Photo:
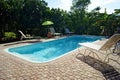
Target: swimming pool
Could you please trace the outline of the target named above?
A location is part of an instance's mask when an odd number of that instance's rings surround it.
[[[78,43],[83,42],[92,42],[97,40],[103,38],[102,36],[68,36],[70,37],[63,38],[56,40],[44,42],[33,43],[33,44],[22,46],[11,48],[6,49],[7,52],[18,57],[22,58],[31,62],[39,63],[48,62],[56,59],[62,56],[75,49],[79,47]]]

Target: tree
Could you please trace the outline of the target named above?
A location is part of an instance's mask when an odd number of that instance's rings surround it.
[[[39,27],[39,29],[43,20],[42,18],[43,18],[44,13],[46,13],[47,5],[47,3],[43,0],[1,0],[0,3],[0,22],[3,24],[0,24],[0,29],[1,31],[0,38],[3,37],[4,32],[9,31],[16,32],[17,34],[17,30],[20,29],[24,31],[25,31],[29,28],[36,28]],[[34,30],[30,29],[35,32],[34,29],[32,29]]]
[[[90,3],[90,0],[73,0],[72,3],[73,7],[72,5],[71,10],[75,11],[73,10],[77,11],[75,10],[81,10],[79,11],[87,9],[87,7]]]
[[[73,0],[73,4],[72,2],[73,6],[71,8],[72,13],[72,17],[73,25],[75,25],[75,30],[77,33],[84,34],[85,33],[85,29],[87,25],[85,24],[89,21],[87,21],[87,17],[86,13],[87,7],[90,3],[90,0]]]
[[[4,36],[3,33],[4,35],[5,29],[8,29],[8,24],[10,16],[10,6],[6,3],[8,2],[4,0],[0,0],[0,23],[1,21],[0,28],[0,38]]]
[[[119,13],[120,13],[120,9],[116,9],[114,10],[116,14]]]
[[[99,13],[100,8],[101,9],[99,6],[95,8],[94,11],[97,11]]]

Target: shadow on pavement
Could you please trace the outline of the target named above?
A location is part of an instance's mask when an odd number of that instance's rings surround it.
[[[120,73],[113,68],[112,66],[102,62],[90,56],[78,56],[80,57],[75,57],[78,59],[84,62],[95,69],[101,72],[106,79],[107,80],[120,80]]]

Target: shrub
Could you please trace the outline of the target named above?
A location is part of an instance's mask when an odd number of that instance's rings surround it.
[[[13,32],[5,32],[4,35],[5,37],[12,38],[16,38],[16,34]]]
[[[5,32],[4,35],[3,40],[6,41],[10,41],[16,39],[16,34],[13,32]]]

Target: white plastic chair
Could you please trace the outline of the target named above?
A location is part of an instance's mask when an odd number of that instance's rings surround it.
[[[87,42],[83,43],[79,43],[80,46],[84,46],[86,49],[84,53],[84,56],[86,54],[86,50],[87,50],[91,51],[89,52],[89,56],[91,53],[95,53],[99,59],[98,53],[97,55],[97,51],[99,53],[103,53],[104,55],[104,52],[106,56],[104,60],[105,61],[106,60],[109,54],[113,53],[113,48],[112,48],[115,44],[116,46],[116,44],[120,39],[120,34],[115,34],[109,38],[103,45],[98,45],[93,43]]]
[[[33,37],[31,36],[27,36],[20,30],[17,31],[23,36],[21,36],[21,40],[24,39],[40,39],[40,36]]]
[[[73,34],[73,32],[72,32],[67,28],[65,28],[65,33],[68,34]]]
[[[54,28],[52,27],[51,26],[50,31],[53,36],[59,36],[63,34],[61,33],[56,33]]]

